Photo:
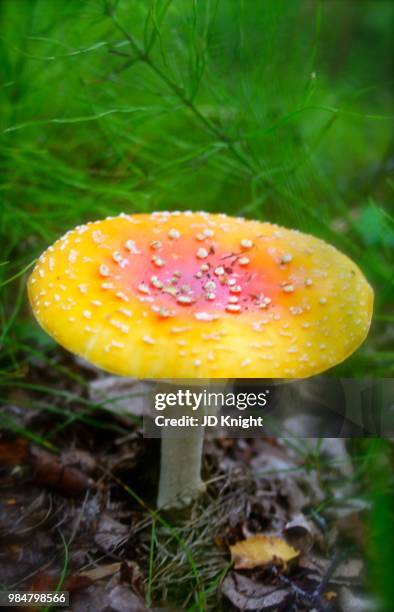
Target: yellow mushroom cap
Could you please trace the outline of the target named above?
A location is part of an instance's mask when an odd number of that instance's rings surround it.
[[[355,263],[327,243],[312,236],[271,224],[199,212],[161,212],[152,214],[122,215],[82,225],[69,232],[41,255],[29,280],[28,289],[33,311],[40,325],[61,345],[105,370],[121,375],[145,378],[289,378],[304,377],[319,373],[342,361],[358,347],[367,335],[372,315],[373,291]]]

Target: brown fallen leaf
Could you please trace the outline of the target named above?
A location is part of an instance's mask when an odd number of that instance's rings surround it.
[[[28,444],[26,439],[21,438],[16,438],[12,440],[0,440],[0,465],[10,465],[12,466],[21,464],[25,460],[27,453]]]
[[[361,558],[348,558],[339,562],[338,563],[329,581],[331,586],[336,585],[344,585],[346,586],[360,584],[365,580],[365,565]],[[331,565],[332,561],[315,555],[311,555],[301,557],[298,563],[298,568],[304,571],[310,577],[315,577],[316,580],[320,580],[325,576]]]
[[[238,542],[230,547],[231,556],[235,569],[251,569],[268,564],[282,564],[298,556],[299,552],[280,537],[258,534]]]
[[[269,585],[258,584],[248,577],[231,571],[224,580],[221,586],[222,593],[227,599],[236,609],[244,611],[251,611],[268,612],[282,608],[291,595],[290,591],[286,588]]]
[[[84,450],[74,448],[63,451],[60,456],[62,464],[68,467],[73,467],[79,469],[83,472],[90,475],[93,474],[96,468],[96,461],[94,457],[88,452]]]
[[[138,564],[134,561],[127,561],[123,560],[121,564],[120,571],[120,582],[130,586],[133,592],[140,596],[144,599],[145,592],[144,581],[144,577],[141,569]]]
[[[88,577],[83,576],[78,574],[74,574],[66,578],[65,583],[64,581],[62,589],[71,593],[74,593],[87,588],[92,585],[93,581]]]
[[[54,574],[48,574],[43,571],[39,571],[33,578],[31,582],[29,583],[28,587],[28,591],[34,592],[38,592],[51,591],[55,589],[57,578]]]
[[[44,571],[39,571],[33,578],[31,582],[27,585],[27,591],[37,593],[43,592],[54,591],[55,590],[58,579],[55,574],[49,574]],[[36,607],[28,605],[27,607],[23,607],[24,612],[34,612],[38,609]],[[22,610],[22,607],[17,609]]]
[[[82,577],[87,578],[93,582],[113,575],[119,571],[121,566],[121,562],[115,562],[110,564],[100,565],[90,570],[85,571],[78,574],[78,576]]]
[[[128,588],[119,584],[115,587],[103,586],[99,584],[95,584],[74,594],[71,603],[70,612],[106,612],[110,611],[125,612],[149,612],[149,610],[141,599]]]
[[[94,536],[94,541],[103,549],[107,551],[112,551],[119,547],[123,543],[127,541],[129,530],[127,526],[113,518],[108,513],[103,512],[99,519],[96,532]]]
[[[56,489],[64,495],[76,497],[81,495],[94,486],[94,481],[77,468],[64,465],[59,457],[40,448],[31,445],[28,460],[34,471],[34,482],[44,486]]]

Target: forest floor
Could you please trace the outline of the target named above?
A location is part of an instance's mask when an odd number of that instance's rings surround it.
[[[375,610],[367,581],[368,501],[362,496],[358,467],[348,453],[345,441],[336,439],[293,441],[276,438],[256,439],[219,437],[205,440],[204,475],[208,485],[206,495],[183,516],[170,517],[154,510],[159,466],[159,440],[143,438],[141,418],[144,408],[144,383],[109,377],[59,352],[55,369],[49,370],[38,358],[28,371],[29,386],[11,389],[1,415],[13,421],[13,432],[0,433],[0,536],[3,543],[0,555],[0,582],[4,590],[69,590],[72,612],[172,610],[350,611]],[[58,374],[63,369],[74,374],[72,378]],[[106,402],[111,409],[101,410]]]

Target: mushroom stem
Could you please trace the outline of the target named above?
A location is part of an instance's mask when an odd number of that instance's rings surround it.
[[[188,427],[187,432],[179,430],[179,434],[184,437],[174,437],[174,427],[169,431],[163,427],[161,445],[161,460],[158,502],[158,508],[181,508],[187,506],[206,489],[201,477],[201,466],[204,435],[204,426]]]

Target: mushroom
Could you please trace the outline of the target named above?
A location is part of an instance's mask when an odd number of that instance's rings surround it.
[[[79,226],[61,238],[41,255],[29,280],[28,291],[34,314],[41,326],[61,345],[107,371],[120,375],[151,379],[244,378],[303,378],[319,373],[341,362],[357,348],[367,335],[372,315],[373,291],[354,262],[321,239],[271,224],[214,214],[187,211],[129,215],[124,214]],[[203,488],[200,474],[203,434],[201,427],[188,440],[163,437],[158,507],[181,504],[197,495]]]

